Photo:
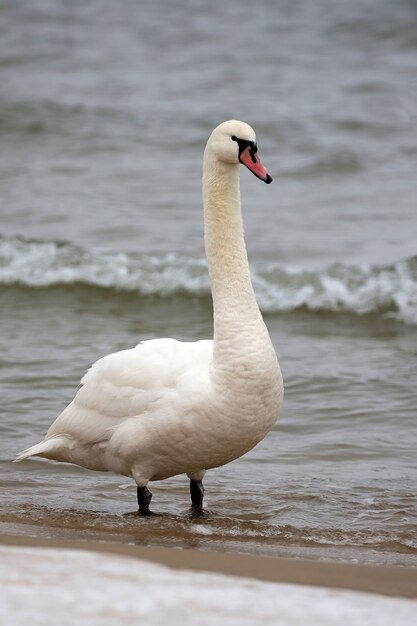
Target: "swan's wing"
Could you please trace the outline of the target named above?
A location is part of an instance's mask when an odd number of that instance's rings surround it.
[[[46,440],[61,435],[66,435],[84,443],[95,443],[108,440],[116,428],[127,419],[151,412],[163,404],[163,398],[184,382],[184,379],[191,375],[194,381],[201,375],[206,377],[212,358],[213,342],[208,340],[193,342],[180,342],[173,339],[156,339],[143,342],[134,348],[111,354],[100,359],[94,363],[81,380],[81,386],[74,399],[55,421],[47,432]]]

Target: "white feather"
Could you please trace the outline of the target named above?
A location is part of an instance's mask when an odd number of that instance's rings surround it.
[[[244,454],[263,438],[276,420],[283,396],[282,379],[276,356],[253,294],[244,242],[239,199],[237,146],[230,136],[236,135],[254,141],[253,129],[241,122],[227,122],[216,128],[206,146],[204,172],[205,242],[214,303],[214,341],[180,342],[170,338],[145,341],[131,349],[108,355],[94,363],[81,380],[81,386],[73,400],[49,428],[44,441],[18,454],[16,462],[35,455],[76,464],[95,470],[115,472],[133,477],[139,486],[177,474],[186,473],[197,480],[210,468],[224,464]]]

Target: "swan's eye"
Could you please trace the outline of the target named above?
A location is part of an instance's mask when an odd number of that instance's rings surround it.
[[[257,146],[256,142],[244,139],[241,139],[233,135],[231,138],[232,140],[237,142],[239,150],[239,156],[248,148],[250,149],[250,153],[252,161],[256,163],[256,159],[254,156],[258,149]]]

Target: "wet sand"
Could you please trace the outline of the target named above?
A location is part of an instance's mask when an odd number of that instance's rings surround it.
[[[13,546],[81,550],[86,550],[140,559],[178,569],[209,572],[251,578],[266,581],[352,590],[400,597],[417,598],[417,568],[395,567],[385,567],[281,558],[230,553],[225,553],[169,548],[137,546],[109,542],[103,543],[88,541],[9,535],[2,534],[0,538],[0,545]]]

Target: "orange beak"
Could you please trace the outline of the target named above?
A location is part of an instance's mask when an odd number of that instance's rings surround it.
[[[254,149],[250,145],[240,153],[239,158],[240,162],[248,168],[253,174],[266,183],[269,184],[272,182],[272,179],[265,167],[262,164],[257,154]]]

